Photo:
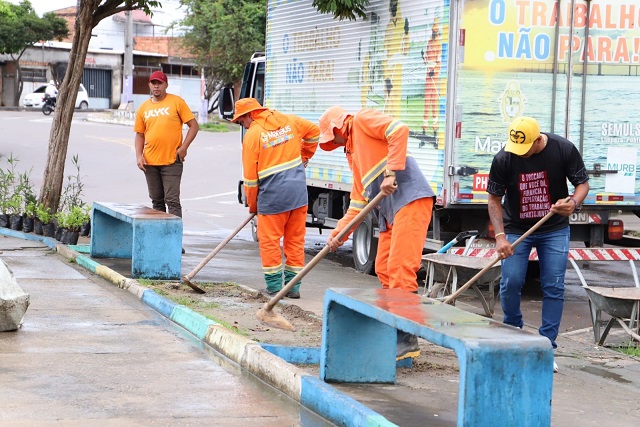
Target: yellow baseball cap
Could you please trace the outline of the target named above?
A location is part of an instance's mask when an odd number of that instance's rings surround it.
[[[509,127],[509,131],[508,140],[504,148],[506,152],[510,152],[519,156],[526,154],[530,149],[535,140],[540,136],[540,130],[538,122],[534,118],[522,116],[515,119]]]

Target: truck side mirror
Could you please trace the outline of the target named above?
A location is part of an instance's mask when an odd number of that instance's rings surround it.
[[[234,106],[234,100],[235,100],[233,88],[231,87],[224,87],[220,89],[219,96],[219,105],[218,109],[220,118],[229,121],[233,118],[235,109]]]

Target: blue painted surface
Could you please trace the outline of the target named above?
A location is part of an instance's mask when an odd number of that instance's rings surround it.
[[[323,337],[320,361],[320,379],[327,381],[388,383],[395,381],[395,365],[396,329],[417,335],[435,344],[455,350],[460,364],[460,383],[458,407],[458,426],[476,426],[495,425],[496,414],[500,414],[500,423],[506,425],[531,426],[550,426],[553,371],[553,353],[549,339],[522,331],[439,302],[422,302],[419,296],[401,290],[381,289],[329,289],[324,295]]]
[[[21,231],[15,230],[8,228],[0,228],[0,234],[3,235],[33,241],[37,241],[42,243],[46,245],[52,250],[58,242],[54,239],[47,237],[29,233],[25,233]]]
[[[301,377],[301,390],[300,403],[314,412],[323,416],[337,425],[357,427],[378,426],[396,426],[385,418],[350,397],[337,391],[332,387],[316,378],[309,375],[306,375]]]
[[[97,263],[93,260],[87,257],[81,255],[76,257],[76,263],[79,265],[84,267],[88,269],[95,274],[97,266],[101,265]]]
[[[314,347],[297,347],[267,344],[260,343],[261,347],[278,357],[290,363],[299,364],[319,364],[320,358],[320,348]]]
[[[90,245],[86,244],[83,244],[79,245],[67,245],[69,248],[79,253],[89,254],[90,252]]]
[[[91,258],[132,258],[132,277],[165,280],[176,279],[180,278],[181,270],[181,263],[182,237],[183,227],[181,218],[140,205],[132,205],[94,202],[92,213]]]
[[[217,323],[188,308],[177,304],[172,313],[170,319],[190,332],[201,340],[204,339],[208,330],[210,325],[214,325]]]
[[[173,311],[178,305],[163,297],[159,295],[152,290],[145,290],[142,295],[141,300],[148,305],[166,317],[170,319]]]

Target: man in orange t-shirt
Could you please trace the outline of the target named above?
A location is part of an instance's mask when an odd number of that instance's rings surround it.
[[[137,167],[144,172],[153,209],[171,214],[182,217],[182,209],[180,201],[180,187],[184,161],[187,155],[187,150],[199,131],[199,126],[186,102],[179,96],[167,93],[168,81],[167,77],[162,71],[154,71],[149,78],[149,87],[151,91],[151,98],[143,103],[138,109],[134,126]],[[183,141],[182,124],[188,125],[188,131]]]

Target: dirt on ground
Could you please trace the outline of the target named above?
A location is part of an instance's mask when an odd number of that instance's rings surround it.
[[[288,346],[320,348],[322,336],[322,319],[311,312],[303,310],[293,301],[286,299],[272,309],[282,316],[297,329],[292,332],[286,331],[263,324],[258,319],[256,314],[270,299],[256,290],[232,283],[197,283],[198,287],[205,291],[204,295],[195,293],[192,288],[180,282],[151,282],[142,284],[176,303],[184,305],[212,320],[256,342]],[[397,374],[399,382],[406,376],[428,371],[438,376],[450,376],[458,371],[457,357],[453,351],[430,343],[420,338],[421,356],[414,360],[412,369],[399,369]],[[303,368],[311,373],[318,370],[317,365],[307,365]]]
[[[287,300],[273,308],[276,313],[281,315],[295,327],[296,331],[283,333],[281,329],[275,328],[260,322],[257,317],[257,312],[271,299],[255,290],[231,283],[197,283],[197,286],[207,292],[203,294],[196,294],[188,285],[177,282],[159,282],[143,283],[149,288],[179,304],[184,305],[210,319],[252,340],[257,342],[289,346],[312,347],[319,347],[321,343],[321,336],[322,320],[313,313],[304,310]]]

